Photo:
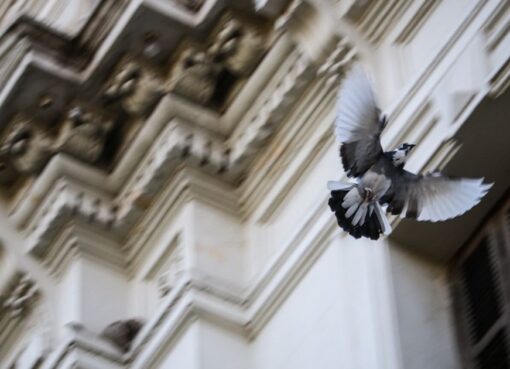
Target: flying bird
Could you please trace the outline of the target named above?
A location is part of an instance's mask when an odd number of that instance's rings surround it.
[[[335,122],[335,136],[341,144],[340,153],[343,168],[348,177],[355,179],[355,183],[328,181],[328,188],[331,192],[329,206],[336,216],[339,226],[355,238],[365,237],[375,240],[382,234],[387,235],[391,233],[391,226],[385,213],[418,220],[436,222],[456,217],[464,213],[476,205],[492,186],[483,182],[483,179],[452,178],[437,172],[422,175],[409,172],[404,169],[405,162],[415,145],[404,143],[392,151],[384,152],[379,139],[387,121],[377,106],[371,85],[366,75],[360,67],[355,67],[346,76],[341,86],[337,102],[337,114]]]

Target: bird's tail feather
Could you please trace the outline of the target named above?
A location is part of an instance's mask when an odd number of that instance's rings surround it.
[[[331,209],[335,213],[339,226],[355,238],[366,237],[374,240],[378,239],[381,233],[386,235],[391,232],[391,227],[385,215],[377,201],[369,202],[364,202],[356,186],[351,184],[350,187],[346,187],[341,189],[333,189],[334,186],[328,186],[331,190],[331,196],[329,200],[329,205]],[[334,188],[340,188],[339,185]]]

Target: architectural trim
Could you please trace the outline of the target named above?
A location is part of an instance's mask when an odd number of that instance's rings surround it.
[[[394,38],[395,42],[401,44],[409,44],[412,40],[421,27],[426,21],[440,2],[439,0],[421,0],[410,3],[408,11],[413,13],[409,18],[408,22],[398,28],[398,33]]]
[[[401,120],[407,119],[404,115],[408,106],[417,106],[409,102],[414,99],[424,99],[428,95],[444,72],[472,40],[476,31],[489,15],[490,9],[489,5],[494,6],[495,1],[484,0],[477,3],[453,34],[444,44],[431,62],[420,72],[419,76],[409,88],[404,88],[400,98],[388,109],[389,123],[386,132],[396,129],[402,125]]]

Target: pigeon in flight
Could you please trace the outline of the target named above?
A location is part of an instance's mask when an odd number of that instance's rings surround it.
[[[342,84],[337,103],[337,115],[335,123],[335,133],[337,140],[341,142],[340,153],[343,166],[347,176],[355,179],[355,183],[328,181],[328,188],[331,192],[329,206],[336,216],[339,226],[355,238],[365,237],[375,240],[382,234],[387,235],[391,233],[391,228],[385,212],[402,217],[434,222],[446,220],[461,215],[476,205],[493,185],[483,183],[483,179],[450,178],[438,172],[423,175],[410,173],[403,168],[409,154],[415,145],[405,143],[392,151],[384,152],[380,142],[380,136],[387,122],[377,106],[370,82],[361,68],[355,67],[346,77]]]

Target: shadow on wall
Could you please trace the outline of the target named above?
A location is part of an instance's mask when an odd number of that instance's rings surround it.
[[[434,223],[403,220],[395,229],[391,237],[400,243],[408,246],[417,252],[439,260],[448,260],[460,246],[466,242],[490,211],[499,201],[506,192],[510,186],[510,173],[508,159],[510,155],[510,146],[508,142],[510,135],[510,125],[508,121],[510,116],[510,89],[497,99],[489,98],[483,99],[457,133],[455,138],[463,145],[460,150],[446,166],[443,171],[451,176],[474,177],[485,177],[487,182],[495,182],[495,184],[479,205],[467,213],[455,219],[444,222]]]

